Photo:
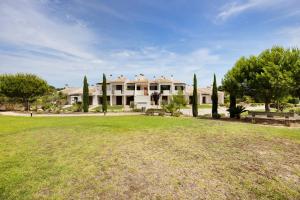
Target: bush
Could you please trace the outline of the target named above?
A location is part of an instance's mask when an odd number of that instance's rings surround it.
[[[297,108],[293,110],[297,115],[300,115],[300,108]]]
[[[161,112],[160,111],[159,116],[165,116],[165,112]]]
[[[142,109],[138,108],[134,108],[133,111],[134,112],[142,112]]]
[[[241,100],[243,102],[247,104],[254,103],[255,102],[253,98],[250,96],[243,96]]]
[[[78,103],[74,103],[71,108],[72,111],[75,112],[81,112],[82,110],[82,106],[81,102],[76,102]]]
[[[299,98],[290,98],[288,101],[288,103],[293,104],[299,104],[300,101]]]
[[[237,107],[233,107],[226,110],[235,116],[235,118],[240,119],[242,113],[247,112],[247,111],[244,106],[240,105],[235,106]]]
[[[182,114],[180,112],[176,112],[172,114],[172,116],[177,117],[178,117]]]
[[[95,112],[101,112],[102,110],[101,106],[98,106],[94,108],[90,111]]]
[[[172,115],[178,111],[179,110],[179,106],[172,101],[167,105],[165,107],[168,113],[169,111],[171,114]]]
[[[289,108],[293,108],[295,106],[293,104],[289,103],[271,103],[270,106],[270,108],[273,108],[277,109],[282,112],[284,110]]]
[[[163,109],[157,109],[151,108],[146,110],[146,115],[154,115],[156,113],[161,114],[161,113],[165,114],[165,110]]]
[[[130,107],[133,111],[136,107],[134,103],[134,101],[130,101]]]
[[[212,116],[213,119],[220,119],[221,117],[221,115],[217,113],[213,113]]]
[[[263,103],[251,103],[250,105],[251,107],[262,106],[265,104]]]

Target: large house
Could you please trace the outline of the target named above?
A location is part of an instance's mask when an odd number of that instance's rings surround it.
[[[144,107],[148,108],[155,105],[160,105],[164,102],[168,103],[171,99],[173,95],[177,94],[180,90],[190,104],[192,103],[192,99],[193,87],[181,81],[173,80],[173,78],[167,78],[162,76],[153,80],[148,80],[143,74],[139,74],[141,75],[136,76],[134,80],[130,80],[125,77],[121,75],[115,79],[109,80],[107,82],[107,98],[108,104],[113,105],[121,105],[128,106],[134,104],[137,108]],[[94,86],[89,86],[89,101],[90,105],[102,105],[102,83],[98,83]],[[68,104],[71,104],[82,101],[82,88],[66,87],[62,92],[67,95],[68,99]],[[198,88],[198,104],[207,104],[211,103],[211,98],[212,90],[211,86],[206,88]],[[224,92],[218,92],[218,98],[219,104],[224,104]],[[159,97],[158,101],[156,101],[154,96]]]

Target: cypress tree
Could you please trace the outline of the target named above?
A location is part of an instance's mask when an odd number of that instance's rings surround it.
[[[212,98],[211,96],[212,102],[212,115],[214,118],[217,117],[218,111],[218,93],[217,88],[216,77],[214,73],[213,87],[212,90]]]
[[[234,110],[236,109],[236,96],[234,94],[230,94],[230,105],[229,106],[230,118],[235,118],[235,114]]]
[[[102,110],[105,114],[107,111],[107,92],[106,77],[104,73],[103,74],[102,90]]]
[[[193,117],[197,117],[198,115],[198,102],[197,87],[197,81],[196,74],[194,74],[193,87],[193,92],[192,105]]]
[[[88,112],[89,104],[89,91],[88,84],[86,76],[84,76],[83,87],[83,110],[84,112]]]

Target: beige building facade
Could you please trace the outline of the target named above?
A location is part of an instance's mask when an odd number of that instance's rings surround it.
[[[156,105],[160,105],[164,102],[169,103],[173,95],[178,94],[179,91],[182,91],[182,93],[185,97],[188,103],[191,104],[192,95],[193,91],[193,87],[181,81],[173,80],[173,78],[167,78],[163,76],[156,78],[152,80],[147,79],[144,75],[140,74],[141,75],[136,76],[134,80],[130,80],[123,76],[122,75],[116,78],[111,80],[107,80],[107,96],[108,104],[112,106],[115,105],[125,105],[123,106],[135,105],[137,108],[144,107],[148,108]],[[102,105],[102,83],[98,83],[94,86],[89,86],[89,99],[90,105]],[[67,95],[68,99],[68,104],[71,104],[82,101],[82,88],[66,87],[62,92]],[[198,104],[211,104],[211,99],[212,89],[210,86],[205,88],[198,88]],[[224,104],[224,92],[218,92],[218,100],[219,104]]]

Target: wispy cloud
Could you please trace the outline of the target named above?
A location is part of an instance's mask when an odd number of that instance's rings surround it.
[[[215,54],[208,49],[198,49],[187,53],[181,54],[156,47],[147,47],[142,49],[132,50],[125,49],[107,52],[101,55],[98,60],[84,61],[86,60],[71,60],[39,55],[28,51],[24,52],[13,51],[15,53],[4,52],[0,52],[0,60],[2,60],[0,69],[0,73],[7,73],[26,72],[35,73],[40,75],[51,81],[50,83],[57,86],[61,86],[66,83],[70,83],[78,86],[82,83],[77,80],[81,80],[83,75],[87,75],[89,79],[92,83],[99,82],[100,74],[103,73],[118,75],[122,74],[132,78],[136,74],[143,73],[149,76],[150,78],[155,75],[164,75],[168,76],[172,75],[176,78],[189,82],[190,82],[192,73],[198,73],[201,84],[208,82],[210,82],[211,76],[214,72],[214,67],[219,66],[224,64],[219,55]]]
[[[193,72],[197,73],[204,79],[208,77],[207,75],[212,73],[213,68],[208,69],[206,65],[213,66],[217,65],[222,62],[219,56],[208,49],[204,48],[200,48],[181,53],[156,46],[154,47],[143,47],[132,49],[124,48],[105,50],[107,51],[92,48],[96,43],[99,44],[99,34],[96,36],[93,30],[80,19],[70,16],[66,13],[65,18],[51,15],[51,11],[47,9],[48,1],[27,1],[20,0],[16,1],[1,1],[0,6],[0,24],[1,28],[0,35],[0,73],[8,73],[25,72],[38,74],[49,80],[52,85],[61,86],[66,83],[70,83],[79,86],[83,75],[88,75],[90,82],[98,82],[101,73],[123,74],[129,76],[140,73],[146,74],[150,76],[157,75],[173,75],[185,81],[190,80]],[[115,10],[100,4],[96,8],[115,17],[123,18]]]
[[[282,29],[278,31],[279,35],[286,40],[286,44],[290,46],[291,47],[295,47],[300,46],[300,26],[294,26],[292,27],[288,27],[282,28]]]
[[[271,5],[274,5],[284,1],[282,0],[249,0],[245,1],[235,1],[225,4],[220,10],[216,18],[218,20],[224,21],[231,17],[235,16],[249,10],[254,9],[263,9]]]
[[[29,46],[37,51],[49,50],[56,51],[57,54],[73,56],[78,58],[87,59],[93,59],[95,56],[91,53],[89,45],[91,45],[96,42],[96,37],[90,30],[81,23],[67,23],[66,21],[47,16],[47,11],[44,6],[40,1],[17,1],[1,1],[0,6],[0,25],[1,23],[0,40],[1,43],[8,43],[20,47]]]

